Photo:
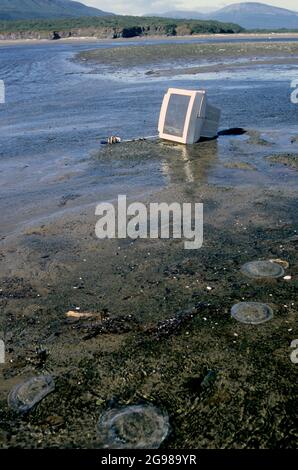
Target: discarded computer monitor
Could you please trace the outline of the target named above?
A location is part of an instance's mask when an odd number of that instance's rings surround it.
[[[184,144],[193,144],[197,142],[202,138],[213,138],[217,136],[221,110],[209,104],[205,90],[187,90],[170,88],[164,97],[161,109],[158,128],[160,138]]]

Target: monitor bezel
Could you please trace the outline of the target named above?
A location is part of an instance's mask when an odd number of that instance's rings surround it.
[[[164,97],[164,98],[160,114],[159,125],[159,130],[160,138],[167,140],[185,144],[188,140],[189,131],[192,117],[193,117],[194,107],[198,93],[202,93],[204,90],[188,90],[182,89],[170,88]],[[172,94],[176,94],[190,97],[188,108],[186,115],[182,137],[175,136],[171,134],[164,133],[165,122],[170,99]]]

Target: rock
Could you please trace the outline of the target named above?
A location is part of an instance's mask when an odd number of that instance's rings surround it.
[[[61,37],[59,33],[55,31],[54,31],[52,36],[52,40],[57,40],[61,39]]]

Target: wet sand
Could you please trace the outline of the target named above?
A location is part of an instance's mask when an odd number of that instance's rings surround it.
[[[170,415],[171,432],[163,448],[296,448],[298,436],[294,421],[297,404],[297,367],[290,360],[290,342],[298,336],[297,317],[297,169],[271,157],[287,152],[290,161],[297,160],[298,148],[293,132],[269,132],[262,134],[253,128],[246,136],[222,138],[188,147],[152,141],[137,141],[108,147],[94,156],[94,163],[107,161],[124,168],[131,167],[148,158],[158,161],[167,181],[166,187],[143,196],[143,202],[204,202],[204,244],[200,250],[186,251],[181,240],[98,240],[95,236],[95,202],[88,207],[80,206],[61,217],[35,224],[1,241],[1,318],[7,349],[7,364],[1,368],[3,375],[0,391],[0,447],[79,447],[90,448],[103,446],[96,427],[99,416],[106,408],[129,404],[152,403]],[[13,386],[26,378],[46,373],[54,375],[57,389],[24,417],[18,416],[7,407],[7,394]],[[255,280],[247,278],[240,272],[240,266],[250,260],[280,258],[290,263],[286,273],[292,279]],[[265,302],[274,310],[274,318],[263,325],[243,325],[229,316],[232,305],[243,300]],[[65,317],[69,310],[95,313],[95,317],[79,319]],[[205,388],[200,386],[210,369],[216,378]],[[185,313],[184,321],[179,321],[180,311]],[[192,317],[186,313],[194,308]]]

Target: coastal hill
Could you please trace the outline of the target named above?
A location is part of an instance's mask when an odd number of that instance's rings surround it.
[[[166,18],[152,18],[129,16],[119,16],[115,15],[111,16],[68,18],[40,19],[27,19],[15,21],[0,21],[0,40],[31,39],[53,39],[83,37],[106,38],[130,38],[140,36],[181,36],[185,35],[225,33],[230,34],[243,32],[243,28],[238,25],[229,23],[224,23],[216,21],[188,20],[174,20]]]
[[[0,0],[0,20],[18,20],[50,18],[65,18],[88,17],[100,17],[110,15],[113,13],[108,13],[95,8],[89,7],[79,2],[68,0]]]
[[[283,29],[298,29],[298,11],[293,11],[286,9],[276,7],[261,3],[251,2],[233,4],[207,14],[199,11],[171,11],[161,14],[156,15],[171,18],[200,19],[207,19],[236,23],[247,29],[268,29],[272,30]]]

